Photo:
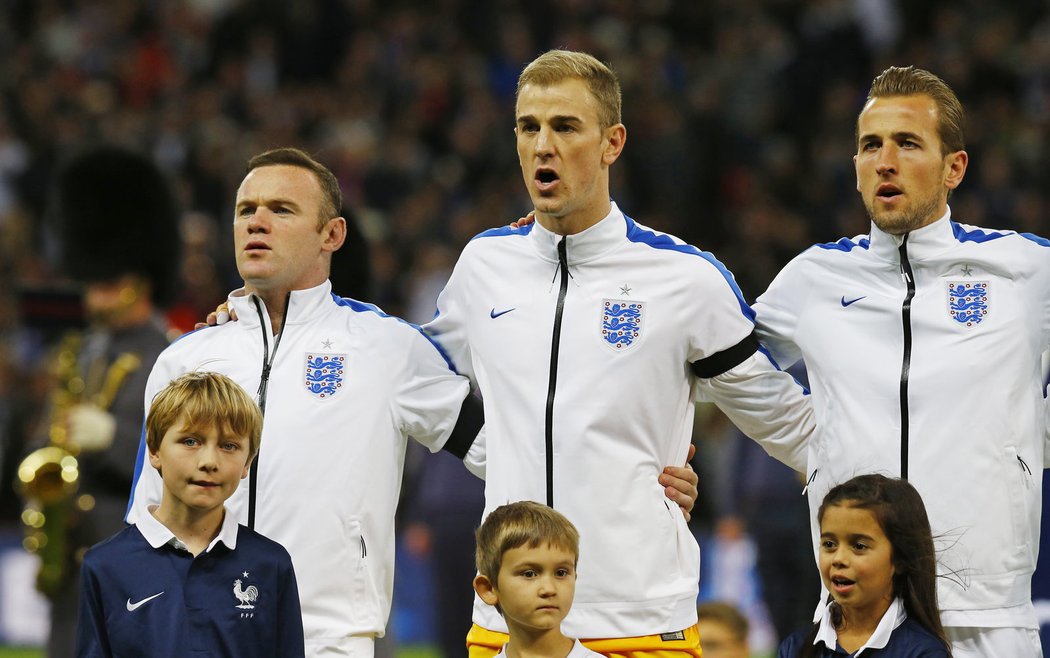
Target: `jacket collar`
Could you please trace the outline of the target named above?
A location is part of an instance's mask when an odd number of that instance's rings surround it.
[[[332,296],[330,280],[326,280],[319,285],[308,289],[291,291],[285,322],[286,326],[307,323],[317,317],[325,308]],[[247,294],[243,288],[234,291],[228,296],[227,305],[237,313],[238,324],[243,323],[246,328],[257,328],[260,322],[253,298],[258,298],[265,316],[266,306],[263,300],[253,293]]]
[[[907,233],[907,252],[910,260],[921,260],[943,253],[958,244],[951,221],[951,208],[943,216],[929,225]],[[885,233],[872,222],[870,229],[870,242],[873,253],[884,260],[896,263],[900,260],[899,248],[905,236]]]
[[[174,533],[154,517],[153,513],[159,506],[151,505],[146,513],[135,523],[136,527],[150,545],[154,548],[160,548],[167,544],[176,549],[186,551],[186,546]],[[231,550],[235,549],[239,524],[234,514],[224,506],[224,517],[218,534],[209,544],[205,552],[209,552],[220,542]]]
[[[907,616],[902,600],[898,597],[893,600],[871,636],[864,645],[853,654],[854,658],[861,656],[866,649],[881,649],[886,647],[894,630],[906,620]],[[822,610],[817,633],[813,644],[823,643],[825,647],[838,648],[837,633],[831,620],[831,601]]]
[[[596,258],[621,245],[627,233],[627,222],[623,214],[613,201],[609,214],[596,224],[577,234],[565,236],[551,232],[542,226],[538,221],[534,223],[530,235],[533,244],[541,257],[552,262],[558,262],[558,245],[564,236],[566,240],[566,252],[569,264],[574,266]]]

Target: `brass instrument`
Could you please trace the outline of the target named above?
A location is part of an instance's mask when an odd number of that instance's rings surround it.
[[[94,499],[88,494],[73,500],[79,486],[79,469],[77,458],[82,450],[69,435],[66,419],[73,407],[87,401],[106,411],[111,406],[125,378],[140,366],[140,359],[132,353],[121,354],[107,369],[99,391],[85,401],[85,379],[81,376],[78,362],[83,341],[80,332],[69,332],[63,338],[57,350],[53,370],[57,383],[51,394],[49,444],[31,453],[18,465],[16,487],[26,503],[21,518],[27,532],[22,544],[27,551],[40,554],[41,564],[37,579],[37,588],[49,596],[60,589],[66,576],[69,551],[68,532],[74,507],[86,512],[94,506]]]

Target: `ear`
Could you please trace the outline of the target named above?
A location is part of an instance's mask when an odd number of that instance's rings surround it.
[[[330,253],[339,249],[343,244],[347,235],[347,231],[346,220],[342,217],[336,217],[329,220],[321,230],[324,240],[322,244],[322,251]]]
[[[954,190],[960,185],[964,177],[968,162],[968,156],[967,152],[963,150],[948,154],[945,159],[945,185],[948,190]]]
[[[253,456],[247,460],[242,471],[241,479],[245,479],[249,474],[249,470],[254,460],[255,456]]]
[[[488,604],[494,606],[498,605],[499,600],[498,593],[493,583],[484,575],[478,574],[473,581],[474,590],[483,601]]]
[[[148,456],[150,464],[154,468],[160,473],[161,471],[161,461],[158,454],[153,451],[147,447]]]
[[[855,154],[852,159],[854,164],[856,180],[856,190],[861,193],[861,184],[859,171],[857,168],[857,158]]]
[[[611,166],[619,157],[626,143],[626,129],[622,122],[606,129],[605,134],[605,144],[602,155],[602,161],[604,165]]]

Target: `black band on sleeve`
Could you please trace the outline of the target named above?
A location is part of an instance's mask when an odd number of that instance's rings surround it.
[[[754,331],[737,344],[722,351],[690,364],[694,374],[700,378],[711,378],[722,374],[744,362],[759,349],[759,344]]]
[[[462,405],[458,419],[448,439],[442,449],[454,455],[461,460],[465,458],[468,452],[484,423],[484,414],[482,401],[472,393],[467,395]]]

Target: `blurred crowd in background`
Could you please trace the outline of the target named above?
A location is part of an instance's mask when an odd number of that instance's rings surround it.
[[[427,321],[459,250],[474,234],[520,217],[530,210],[517,162],[512,131],[515,81],[524,63],[553,46],[587,51],[610,63],[621,79],[628,141],[611,185],[617,204],[638,221],[712,251],[732,271],[749,301],[759,294],[788,259],[812,244],[868,232],[852,166],[855,119],[874,75],[888,66],[914,64],[939,74],[955,89],[967,110],[970,165],[965,182],[949,201],[956,220],[1050,236],[1050,3],[1045,0],[542,0],[295,0],[4,0],[0,8],[0,524],[17,529],[21,504],[12,493],[12,472],[34,431],[47,390],[48,334],[23,315],[25,291],[53,287],[63,279],[51,216],[54,173],[76,151],[100,143],[125,145],[151,156],[171,179],[181,213],[182,265],[178,299],[167,313],[178,335],[240,285],[231,256],[232,200],[248,156],[269,148],[294,144],[308,151],[337,173],[360,243],[352,258],[367,262],[371,277],[335,282],[335,292],[364,299],[414,322]],[[718,414],[701,414],[698,431],[702,493],[695,520],[699,533],[743,531],[727,519],[786,518],[768,507],[782,496],[764,491],[778,481],[797,498],[803,525],[790,530],[807,543],[804,503],[792,475],[755,475],[765,455],[739,456],[742,441]],[[414,523],[439,515],[434,496],[460,487],[422,482],[406,497]],[[436,544],[413,524],[413,546],[423,551]],[[460,516],[477,520],[481,505]]]

